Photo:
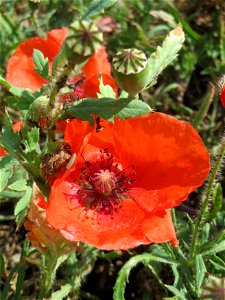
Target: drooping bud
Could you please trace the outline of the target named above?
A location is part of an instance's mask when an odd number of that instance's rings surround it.
[[[115,77],[117,83],[119,87],[127,92],[131,96],[135,96],[147,86],[148,82],[148,76],[149,67],[148,60],[143,52],[139,50],[135,49],[123,49],[116,54],[113,59],[113,73]]]
[[[46,96],[41,96],[37,98],[36,98],[32,104],[31,104],[29,109],[30,111],[30,116],[34,121],[39,122],[40,118],[40,117],[44,117],[46,115],[46,111],[49,100],[50,99]]]
[[[70,59],[76,62],[76,63],[80,63],[84,61],[89,57],[94,54],[98,48],[102,45],[103,41],[103,34],[93,22],[90,22],[78,20],[71,24],[69,28],[67,39],[65,41],[65,45],[67,56]]]

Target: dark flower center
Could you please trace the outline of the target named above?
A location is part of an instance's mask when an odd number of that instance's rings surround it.
[[[100,152],[100,155],[96,161],[85,161],[85,167],[81,169],[81,173],[80,177],[77,182],[80,187],[77,194],[79,198],[79,203],[87,209],[95,210],[97,212],[101,214],[111,214],[121,208],[123,199],[129,197],[128,191],[132,186],[136,179],[136,174],[133,166],[122,170],[116,162],[114,156],[108,153],[107,149]]]

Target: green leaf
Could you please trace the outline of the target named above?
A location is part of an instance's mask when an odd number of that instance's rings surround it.
[[[209,260],[211,263],[216,269],[216,270],[225,272],[225,264],[224,260],[223,260],[217,256],[215,255],[210,259]]]
[[[205,117],[207,116],[208,112],[208,111],[213,100],[213,98],[215,94],[215,87],[213,86],[209,86],[208,90],[205,95],[204,95],[202,99],[200,99],[200,106],[196,113],[195,114],[194,118],[192,122],[193,126],[197,129],[202,123]]]
[[[174,17],[176,21],[177,22],[181,23],[182,27],[183,26],[185,33],[187,33],[190,37],[196,41],[200,41],[202,39],[201,35],[200,35],[190,27],[190,26],[186,21],[182,19],[179,13],[174,6],[170,5],[169,6],[169,11]]]
[[[10,284],[15,273],[17,273],[20,267],[20,263],[17,263],[11,270],[4,285],[4,287],[3,291],[0,295],[0,299],[2,300],[6,300],[9,299],[8,295],[10,291]]]
[[[40,50],[34,49],[33,54],[33,61],[36,67],[35,72],[45,79],[48,79],[49,77],[49,64],[47,56],[46,59],[43,54]]]
[[[2,77],[0,75],[0,84],[7,88],[10,93],[16,97],[11,97],[7,99],[7,104],[12,107],[20,109],[28,109],[30,105],[37,96],[36,94],[38,94],[37,92],[33,94],[31,90],[27,89],[23,89],[14,87]]]
[[[29,185],[24,195],[17,203],[15,208],[14,213],[16,216],[17,225],[19,223],[26,215],[27,210],[29,203],[31,199],[32,193],[32,189]]]
[[[150,66],[150,70],[148,75],[149,79],[148,77],[149,86],[151,86],[155,84],[158,76],[177,56],[179,51],[181,48],[185,38],[184,33],[180,24],[178,24],[169,34],[164,41],[162,45],[162,47],[158,46],[156,52],[152,53],[148,61],[148,62]]]
[[[67,296],[70,292],[72,288],[72,285],[70,284],[66,284],[62,286],[61,285],[61,289],[53,293],[52,292],[51,299],[57,300],[61,300]]]
[[[140,263],[142,263],[147,266],[151,262],[156,262],[168,264],[173,265],[177,265],[177,262],[171,259],[167,259],[159,257],[154,256],[150,254],[144,253],[145,254],[138,255],[131,258],[125,263],[121,269],[117,278],[116,283],[114,287],[113,299],[116,300],[125,300],[124,295],[126,284],[128,282],[128,278],[130,273],[132,269],[138,265]]]
[[[0,158],[0,192],[4,190],[7,185],[8,181],[11,177],[13,174],[13,166],[18,165],[19,163],[18,161],[11,156],[10,155],[6,155],[6,156]]]
[[[27,128],[23,128],[23,138],[25,139],[24,143],[26,148],[24,152],[26,153],[33,152],[33,151],[37,153],[37,154],[41,154],[41,152],[39,142],[39,129],[38,127],[34,127],[29,131],[28,132]]]
[[[0,138],[0,143],[1,143],[7,148],[13,151],[14,151],[20,148],[21,140],[18,132],[14,132],[12,128],[12,124],[9,118],[9,116],[7,112],[5,114],[5,125],[4,125],[2,130],[2,134]]]
[[[201,256],[210,256],[219,252],[225,251],[225,230],[223,230],[217,234],[214,238],[211,238],[211,240],[200,247],[199,246],[198,253],[201,254],[203,255]]]
[[[88,98],[83,100],[77,101],[67,108],[62,118],[66,118],[69,116],[71,116],[81,120],[88,120],[91,125],[94,125],[94,116],[97,116],[110,122],[114,122],[114,117],[121,119],[133,118],[139,116],[146,115],[152,111],[148,104],[140,100],[134,99],[122,98],[118,99],[104,98],[100,98],[99,100]]]
[[[207,219],[208,223],[209,222],[214,219],[217,215],[218,212],[221,211],[223,199],[223,194],[222,187],[220,183],[217,183],[214,189],[213,188],[212,201],[213,199],[212,204],[213,204],[211,210],[209,211],[209,215]]]
[[[14,295],[13,300],[23,299],[21,296],[21,292],[23,288],[25,281],[24,282],[25,274],[25,270],[27,266],[27,263],[25,259],[24,259],[28,254],[29,246],[29,242],[26,238],[23,245],[23,247],[20,259],[20,268],[19,268],[17,277],[16,286],[15,294]]]
[[[118,0],[93,0],[90,5],[87,12],[83,15],[82,19],[85,20],[89,20],[90,18],[100,14],[103,10],[108,8],[112,6]]]
[[[5,265],[4,258],[1,252],[0,254],[0,276],[4,276],[5,272]]]
[[[99,81],[100,81],[99,87],[100,93],[97,93],[98,98],[115,98],[116,96],[116,95],[113,89],[110,85],[104,85],[102,78],[102,76]]]
[[[175,287],[171,285],[165,285],[169,291],[171,291],[174,295],[178,297],[179,300],[187,300],[187,299],[185,295],[182,290],[179,290]]]
[[[21,179],[21,180],[16,181],[10,185],[9,184],[8,189],[10,189],[16,191],[25,191],[27,187],[27,181],[25,179]]]
[[[65,52],[65,48],[64,43],[61,47],[60,51],[56,57],[55,58],[52,65],[52,75],[55,75],[58,68],[63,67],[65,64],[66,63],[65,59],[66,55]]]
[[[195,271],[196,271],[195,275],[197,291],[199,294],[200,296],[201,292],[201,286],[202,284],[207,271],[204,261],[202,257],[202,255],[198,254],[195,258]]]

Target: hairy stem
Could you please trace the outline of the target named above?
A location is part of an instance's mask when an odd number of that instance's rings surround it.
[[[215,180],[219,170],[222,164],[224,156],[225,156],[225,131],[223,135],[224,136],[222,136],[218,152],[218,154],[215,160],[215,163],[212,169],[206,189],[206,194],[205,192],[204,196],[201,209],[196,222],[193,235],[191,246],[190,255],[190,261],[194,258],[196,254],[198,241],[200,232],[201,232],[203,224],[204,224],[205,216],[208,209],[209,204],[213,190]]]

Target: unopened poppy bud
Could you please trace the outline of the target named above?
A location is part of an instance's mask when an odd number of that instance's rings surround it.
[[[95,53],[98,48],[102,45],[103,41],[103,34],[93,22],[90,22],[78,20],[71,24],[69,27],[67,38],[65,41],[65,45],[67,56],[70,59],[76,62],[76,63],[80,63],[84,61],[89,57]]]
[[[119,87],[127,92],[131,96],[135,96],[147,86],[148,82],[148,77],[149,67],[148,60],[143,52],[139,50],[135,49],[125,49],[120,51],[114,56],[113,61],[113,73],[117,83]]]
[[[36,98],[32,104],[30,106],[30,116],[34,121],[38,122],[40,118],[46,115],[46,111],[49,100],[50,99],[46,96],[41,96],[37,98]]]

